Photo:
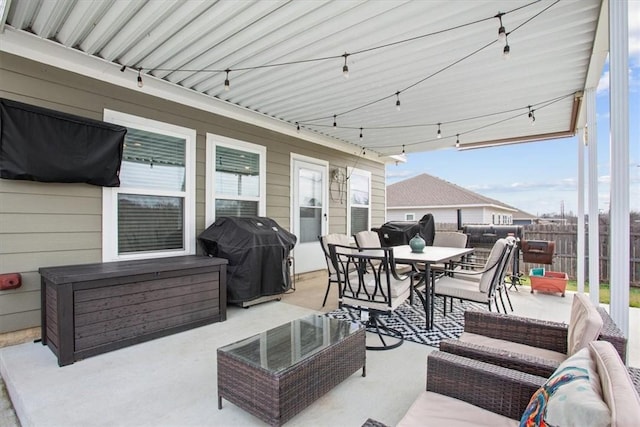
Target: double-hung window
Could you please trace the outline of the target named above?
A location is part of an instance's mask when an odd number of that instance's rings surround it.
[[[127,127],[120,173],[120,187],[103,188],[103,261],[195,254],[195,154],[196,134],[195,130],[113,111],[105,110],[105,121],[115,123]]]
[[[352,235],[358,232],[370,229],[371,215],[371,173],[367,171],[353,168],[349,168],[347,172],[348,177],[348,209],[347,213],[348,217],[349,230],[348,234]]]
[[[208,226],[217,218],[223,216],[266,216],[266,147],[212,134],[207,134],[207,190],[206,201],[207,205],[206,220]]]

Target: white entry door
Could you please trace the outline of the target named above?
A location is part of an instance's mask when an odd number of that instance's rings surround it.
[[[296,273],[301,273],[323,269],[326,269],[326,261],[318,237],[325,234],[328,226],[328,186],[327,182],[328,166],[327,162],[311,158],[292,154],[291,158],[292,218],[293,232],[298,238],[293,254],[295,258]]]

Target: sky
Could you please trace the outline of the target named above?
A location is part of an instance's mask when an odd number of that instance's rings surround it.
[[[578,151],[579,137],[575,137],[463,151],[452,149],[408,154],[406,163],[387,165],[387,185],[424,173],[427,173],[535,215],[559,213],[576,213],[578,193],[577,186]],[[630,210],[640,212],[640,0],[630,0],[629,5],[629,121],[630,125],[629,142],[629,152]],[[597,91],[596,100],[598,147],[598,205],[602,213],[609,210],[609,86],[607,61]],[[585,154],[585,172],[588,167],[588,159]],[[589,199],[585,196],[585,211]]]

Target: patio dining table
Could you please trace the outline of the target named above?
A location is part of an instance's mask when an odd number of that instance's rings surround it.
[[[399,264],[408,264],[412,265],[415,271],[420,271],[417,264],[424,264],[424,271],[425,295],[423,299],[426,319],[426,329],[433,329],[434,307],[434,297],[435,279],[431,272],[431,265],[438,263],[449,263],[451,260],[458,259],[473,252],[475,248],[459,248],[449,247],[427,246],[420,252],[413,252],[409,245],[393,246],[393,251],[395,262]],[[419,290],[414,289],[420,296]]]

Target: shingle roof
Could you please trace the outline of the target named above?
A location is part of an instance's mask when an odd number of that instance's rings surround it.
[[[444,180],[425,173],[410,178],[387,186],[387,208],[410,207],[429,207],[444,206],[449,207],[475,205],[488,205],[499,206],[507,209],[516,211],[518,209],[497,200],[476,193]]]

